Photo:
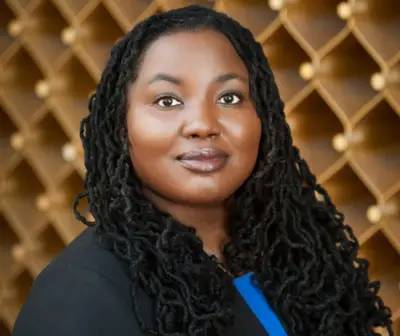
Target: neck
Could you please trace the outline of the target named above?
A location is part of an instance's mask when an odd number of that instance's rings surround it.
[[[222,247],[227,240],[227,231],[226,227],[227,223],[227,209],[225,204],[221,203],[212,205],[202,206],[183,204],[174,203],[150,192],[147,192],[146,195],[152,203],[162,211],[169,213],[173,217],[180,222],[185,225],[196,229],[196,235],[202,240],[204,250],[208,255],[213,255],[223,262],[222,253]]]

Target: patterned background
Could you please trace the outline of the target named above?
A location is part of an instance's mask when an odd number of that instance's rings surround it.
[[[0,0],[0,336],[9,335],[16,316],[34,279],[46,264],[84,228],[73,217],[71,206],[75,194],[81,190],[84,171],[82,152],[78,139],[79,121],[87,112],[87,98],[99,79],[112,45],[138,21],[154,13],[193,3],[200,3],[228,13],[253,31],[269,59],[286,105],[286,114],[293,131],[294,140],[313,170],[354,229],[362,245],[361,254],[371,259],[371,277],[382,281],[382,296],[393,311],[398,336],[400,332],[400,40],[400,2],[396,0],[363,0],[344,2],[333,0],[220,0],[213,1],[155,0]]]

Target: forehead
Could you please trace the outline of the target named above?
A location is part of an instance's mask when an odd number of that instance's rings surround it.
[[[155,73],[169,71],[179,75],[195,74],[204,75],[209,74],[213,76],[219,73],[235,71],[243,75],[247,75],[247,68],[228,39],[223,35],[217,32],[210,30],[203,30],[199,31],[184,31],[174,32],[160,37],[149,46],[144,55],[139,76],[150,76]]]

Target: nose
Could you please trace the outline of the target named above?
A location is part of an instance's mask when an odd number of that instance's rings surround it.
[[[218,117],[218,113],[213,107],[209,106],[196,106],[198,107],[193,107],[185,111],[185,122],[182,129],[182,135],[186,138],[214,138],[220,136],[221,132]]]

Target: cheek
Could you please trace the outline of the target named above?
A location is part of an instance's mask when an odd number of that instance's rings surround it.
[[[168,165],[169,156],[172,156],[172,150],[176,135],[176,122],[173,122],[164,116],[157,115],[145,108],[135,108],[135,111],[128,111],[127,120],[127,127],[130,146],[129,147],[131,159],[133,167],[140,179],[147,183],[158,183],[157,180],[163,173]]]
[[[235,120],[231,120],[229,125],[226,126],[230,133],[231,143],[233,149],[236,153],[236,155],[246,162],[250,161],[252,162],[256,160],[258,154],[261,136],[261,122],[258,116],[255,111],[244,111],[240,118]]]
[[[128,135],[131,146],[134,153],[139,153],[144,156],[144,158],[140,157],[140,161],[144,159],[148,160],[152,157],[168,154],[175,136],[177,127],[175,123],[162,116],[156,115],[147,108],[137,108],[133,111],[128,111],[127,123]],[[139,155],[135,155],[138,160]]]

